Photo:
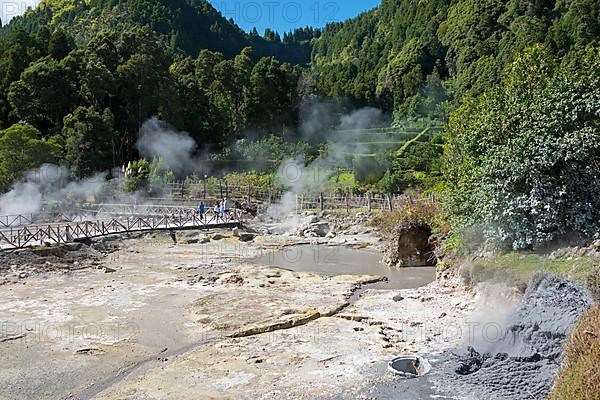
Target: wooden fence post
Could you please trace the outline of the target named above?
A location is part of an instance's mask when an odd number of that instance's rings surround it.
[[[346,211],[348,214],[350,210],[349,197],[348,193],[346,193],[345,198]]]
[[[389,211],[393,211],[392,198],[392,197],[390,193],[387,194],[387,199],[388,207]]]
[[[369,191],[367,194],[367,200],[368,212],[371,212],[372,210],[372,203],[371,194]]]
[[[319,197],[320,211],[323,211],[324,209],[324,201],[323,192],[320,192]]]
[[[248,184],[247,197],[247,203],[250,204],[251,200],[252,188],[251,184]]]

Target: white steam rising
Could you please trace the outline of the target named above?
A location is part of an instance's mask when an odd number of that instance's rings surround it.
[[[308,103],[303,105],[301,112],[300,134],[303,140],[313,142],[328,142],[328,153],[307,166],[303,158],[287,159],[278,168],[278,184],[285,186],[288,190],[281,202],[269,212],[274,216],[286,216],[295,209],[296,194],[307,192],[317,192],[325,189],[326,183],[338,167],[348,167],[349,156],[361,149],[353,142],[356,136],[354,131],[381,125],[382,111],[371,108],[364,108],[345,115],[340,115],[333,103]],[[59,203],[59,207],[66,206],[75,202],[110,196],[112,201],[130,202],[140,202],[145,197],[143,193],[123,194],[117,195],[108,189],[119,185],[119,179],[113,180],[109,186],[106,181],[107,173],[100,173],[83,180],[75,180],[67,167],[46,164],[37,169],[27,172],[22,180],[14,184],[10,191],[0,196],[0,215],[11,215],[36,213],[42,210],[43,201],[54,201]],[[176,131],[154,116],[144,123],[140,131],[136,146],[141,156],[147,159],[160,158],[161,168],[173,171],[176,175],[181,176],[194,172],[205,171],[206,166],[197,154],[198,145],[188,133]]]
[[[93,199],[103,191],[107,173],[101,173],[82,180],[73,180],[67,167],[45,164],[40,167],[26,173],[24,179],[14,184],[10,191],[0,196],[0,215],[34,214],[42,210],[43,201],[69,202]]]
[[[179,176],[194,171],[199,163],[193,156],[197,149],[197,144],[193,138],[191,138],[187,132],[177,132],[156,117],[152,117],[143,124],[140,130],[139,137],[136,146],[141,156],[147,159],[151,159],[155,157],[159,157],[161,161],[161,168],[167,169],[172,171]]]
[[[342,116],[339,125],[339,130],[356,130],[372,128],[377,126],[382,121],[382,111],[378,109],[370,107],[366,107],[355,111],[349,114]]]
[[[339,117],[337,123],[330,123],[335,120],[332,115],[334,108],[331,104],[311,103],[310,106],[305,105],[301,113],[302,120],[300,126],[300,132],[304,140],[313,141],[317,138],[321,142],[328,141],[328,153],[307,165],[302,157],[286,159],[279,167],[277,173],[277,183],[287,189],[280,202],[270,207],[268,213],[272,217],[280,220],[295,211],[297,194],[313,193],[326,190],[328,180],[339,168],[351,166],[351,155],[365,151],[362,145],[356,144],[355,139],[360,135],[357,131],[382,125],[383,117],[381,110],[373,108],[363,108]]]

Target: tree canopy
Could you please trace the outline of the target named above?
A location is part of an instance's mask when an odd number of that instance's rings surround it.
[[[600,47],[594,44],[575,52],[558,63],[543,46],[538,45],[524,50],[508,67],[500,85],[480,96],[468,99],[451,115],[447,131],[446,160],[450,205],[462,224],[480,226],[489,238],[513,248],[538,248],[570,234],[593,235],[600,227],[600,121]]]

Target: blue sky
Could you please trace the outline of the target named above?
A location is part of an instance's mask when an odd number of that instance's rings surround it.
[[[331,22],[343,21],[378,6],[382,0],[209,0],[209,2],[227,18],[232,18],[244,31],[250,31],[255,25],[261,34],[268,27],[281,33],[292,30],[297,27],[311,26],[316,27],[322,27]],[[0,17],[4,24],[16,15],[20,15],[29,7],[36,7],[40,0],[0,0]]]
[[[244,31],[249,31],[255,26],[261,35],[267,27],[277,31],[282,34],[295,28],[307,26],[322,27],[329,23],[343,21],[378,6],[382,0],[208,0],[226,18],[232,18]]]

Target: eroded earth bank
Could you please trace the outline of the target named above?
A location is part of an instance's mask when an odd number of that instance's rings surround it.
[[[259,222],[243,229],[177,232],[176,244],[167,232],[129,238],[109,237],[89,247],[80,243],[61,250],[33,250],[3,255],[0,315],[2,321],[0,387],[1,399],[299,399],[368,398],[412,399],[447,398],[526,399],[519,389],[504,391],[479,385],[478,374],[493,382],[494,375],[485,376],[486,368],[497,364],[514,376],[544,375],[535,395],[546,392],[560,360],[556,347],[541,345],[545,353],[527,348],[527,359],[516,360],[525,367],[515,370],[505,341],[490,330],[483,340],[481,326],[515,327],[514,316],[530,312],[519,305],[523,296],[518,290],[495,284],[468,289],[454,273],[437,277],[433,267],[408,268],[392,271],[381,263],[384,239],[351,218],[285,235],[275,227]],[[430,375],[408,381],[387,371],[387,361],[400,354],[425,356],[433,366]],[[569,326],[588,304],[587,294],[569,286],[571,312],[562,316],[560,327]],[[522,327],[522,347],[558,329],[551,315],[545,323]],[[564,284],[551,281],[537,285],[560,294]],[[559,314],[563,305],[558,300],[549,306]],[[564,335],[551,337],[560,350]],[[494,383],[498,386],[520,384],[507,380]],[[525,297],[537,298],[532,288]],[[548,309],[539,303],[535,312]]]

